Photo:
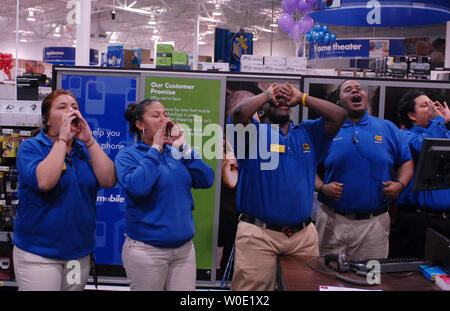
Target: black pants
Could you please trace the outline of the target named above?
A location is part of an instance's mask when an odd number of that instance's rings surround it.
[[[408,210],[404,211],[400,210],[396,218],[394,230],[391,231],[391,237],[389,257],[412,257],[425,258],[426,229],[427,227],[431,228],[443,235],[449,238],[450,236],[450,218],[445,218],[441,215],[422,212],[418,212],[414,210]]]

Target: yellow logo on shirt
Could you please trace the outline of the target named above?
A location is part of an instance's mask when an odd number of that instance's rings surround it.
[[[375,136],[375,141],[379,143],[382,143],[382,136],[378,135]]]
[[[66,165],[64,161],[63,164],[62,171],[66,170],[67,166],[66,168]]]
[[[304,148],[304,153],[309,152],[310,152],[310,148],[309,144],[305,143],[303,145],[302,143],[303,150]]]
[[[285,147],[284,145],[272,144],[270,146],[270,151],[273,152],[284,153],[285,151]]]

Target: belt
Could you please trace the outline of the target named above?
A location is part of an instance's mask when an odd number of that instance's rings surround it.
[[[333,212],[341,215],[349,219],[354,220],[361,220],[373,218],[373,217],[378,216],[388,211],[388,207],[385,207],[377,211],[370,213],[353,213],[341,212],[332,208],[331,209]]]
[[[310,217],[303,222],[296,225],[290,226],[280,226],[269,224],[247,214],[242,213],[239,217],[239,220],[261,227],[266,228],[270,230],[281,232],[282,232],[289,238],[293,236],[296,233],[307,227],[311,222],[312,221]]]

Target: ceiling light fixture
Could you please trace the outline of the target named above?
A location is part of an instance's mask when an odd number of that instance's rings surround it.
[[[34,22],[36,21],[36,18],[34,16],[34,11],[30,9],[29,12],[29,14],[27,18],[27,21]]]
[[[150,19],[148,22],[149,25],[156,25],[156,22],[155,17],[156,16],[152,15],[151,14]]]
[[[220,11],[216,10],[214,11],[213,11],[212,15],[215,16],[221,16],[222,14]]]
[[[55,31],[53,35],[55,37],[61,37],[60,28],[60,26],[57,26],[55,29]]]

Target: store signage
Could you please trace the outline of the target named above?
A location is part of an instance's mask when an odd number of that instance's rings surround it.
[[[72,47],[46,47],[43,51],[43,60],[45,63],[49,63],[57,65],[62,65],[71,66],[75,65],[76,48]],[[98,65],[99,61],[99,55],[98,50],[90,49],[90,65]]]
[[[49,63],[61,65],[75,65],[75,52],[76,52],[75,48],[71,47],[46,47],[43,51],[43,60],[45,63]]]
[[[447,22],[450,18],[450,1],[446,0],[340,0],[340,7],[314,11],[308,14],[318,23],[337,25],[361,27],[390,27],[413,26],[419,26]]]
[[[219,149],[218,144],[223,144],[223,139],[216,140],[218,136],[222,137],[223,129],[217,125],[221,124],[220,105],[222,89],[222,80],[148,76],[145,79],[145,98],[159,101],[164,104],[170,118],[182,127],[186,142],[194,148],[202,157],[205,162],[215,169],[217,165],[217,159],[223,155],[217,153]],[[195,222],[195,229],[194,242],[196,249],[197,257],[196,261],[197,269],[211,269],[214,225],[214,210],[216,185],[208,189],[192,191],[195,209],[193,211]]]
[[[317,49],[319,58],[379,58],[385,56],[405,56],[405,39],[359,39],[357,40],[338,40],[334,43],[329,45],[319,45],[314,49],[313,45],[310,46],[310,53],[312,59],[316,57],[315,51]]]
[[[240,60],[242,55],[249,54],[253,54],[253,33],[237,32],[232,34],[231,43],[231,52],[230,67],[230,71],[240,71]]]
[[[79,74],[62,74],[61,79],[61,87],[72,92],[78,101],[80,112],[88,123],[93,135],[105,153],[113,160],[119,151],[134,143],[134,136],[128,132],[128,124],[123,116],[128,105],[136,100],[137,78],[125,75],[119,76],[107,76],[103,74],[91,74],[87,75]],[[96,247],[95,256],[97,264],[122,265],[121,254],[124,240],[126,203],[125,202],[125,190],[117,183],[115,187],[106,189],[100,188],[96,197],[97,214]]]
[[[380,2],[375,0],[372,0],[367,2],[366,8],[370,9],[370,10],[367,14],[366,20],[369,25],[380,24],[381,24],[381,6]]]
[[[369,58],[369,49],[370,47],[369,40],[338,40],[334,43],[329,45],[316,45],[318,46],[311,45],[311,58],[316,58],[316,50],[319,58]]]
[[[71,10],[67,13],[66,18],[66,20],[69,25],[77,24],[81,24],[80,7],[80,2],[77,0],[71,0],[67,2],[66,8]]]
[[[106,60],[107,67],[123,67],[124,50],[124,46],[109,46],[107,52],[107,62]]]

